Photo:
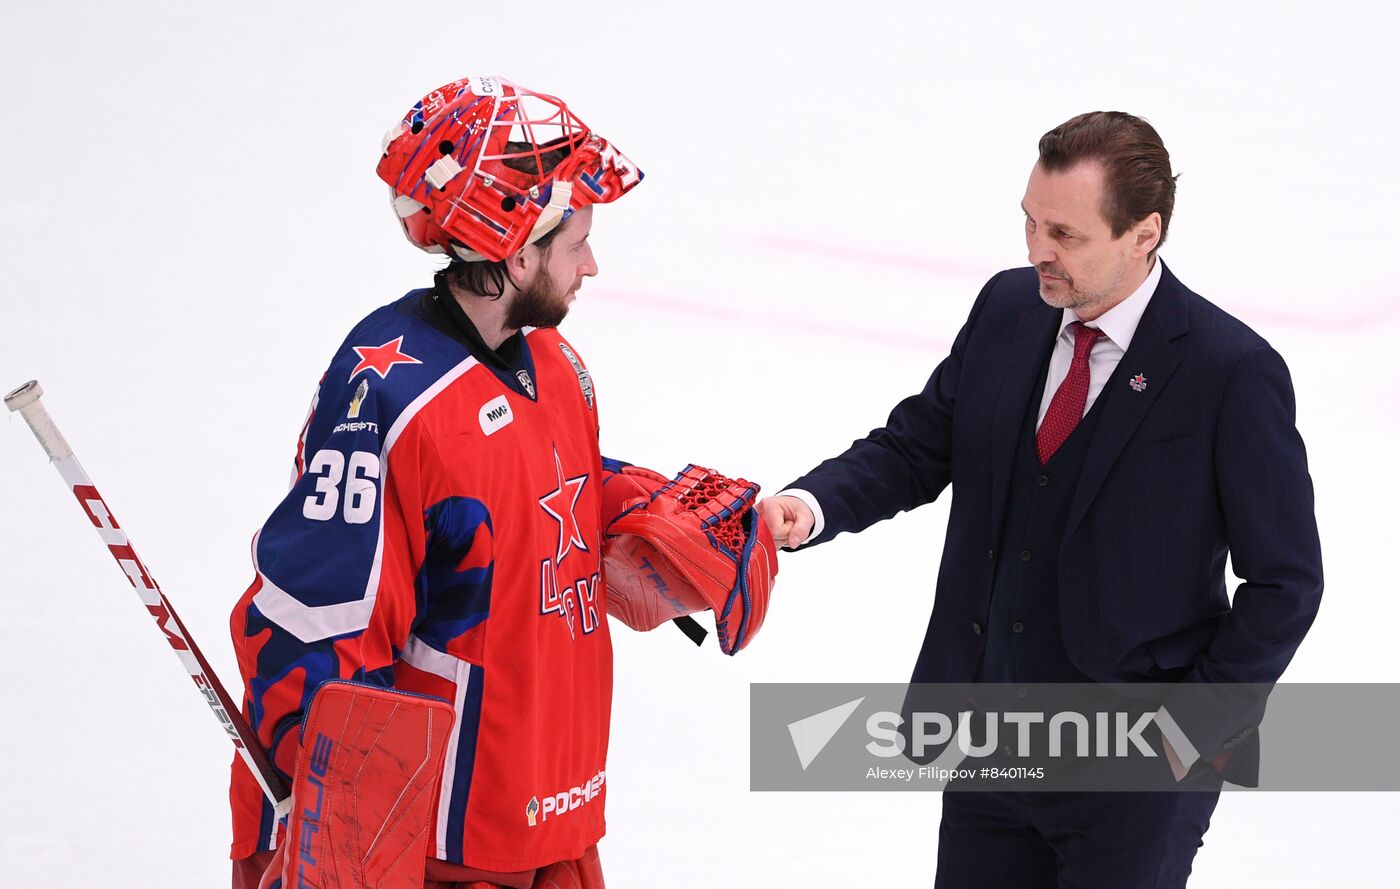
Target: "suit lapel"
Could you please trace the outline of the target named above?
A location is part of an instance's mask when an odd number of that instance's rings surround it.
[[[1039,399],[1041,394],[1030,392],[1048,356],[1047,352],[1053,342],[1062,315],[1061,311],[1042,304],[1026,310],[1020,315],[1004,365],[1008,369],[1003,377],[993,421],[992,442],[992,475],[991,502],[993,506],[992,540],[999,540],[1009,489],[1009,484],[1017,447],[1029,402],[1032,397]]]
[[[1189,319],[1183,289],[1164,264],[1162,278],[1140,321],[1129,348],[1099,396],[1104,402],[1098,426],[1089,445],[1065,529],[1066,540],[1072,534],[1087,511],[1113,465],[1180,363],[1180,353],[1173,341],[1189,331]],[[1141,373],[1145,385],[1136,388],[1129,382]]]

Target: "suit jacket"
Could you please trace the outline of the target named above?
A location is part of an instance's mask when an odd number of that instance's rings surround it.
[[[1098,396],[1106,401],[1080,476],[1057,559],[1061,625],[1067,655],[1082,672],[1099,682],[1266,683],[1277,681],[1315,617],[1322,590],[1321,556],[1304,445],[1296,429],[1292,385],[1283,359],[1255,332],[1180,283],[1166,267],[1123,360],[1127,373]],[[913,674],[913,682],[970,682],[979,665],[1017,438],[1047,349],[1057,332],[1062,312],[1042,302],[1034,268],[1000,272],[984,286],[955,342],[921,391],[896,405],[886,424],[789,486],[808,490],[822,506],[825,525],[815,545],[932,501],[951,484],[952,501],[931,619]],[[1258,774],[1254,727],[1263,716],[1264,696],[1220,691],[1213,704],[1194,694],[1165,706],[1205,760],[1246,743],[1227,778],[1249,784]],[[1240,583],[1231,604],[1224,581],[1227,553]],[[1128,386],[1125,380],[1140,373],[1145,386]]]

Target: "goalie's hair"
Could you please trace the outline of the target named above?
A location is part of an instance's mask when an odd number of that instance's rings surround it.
[[[447,266],[437,271],[434,277],[455,289],[461,289],[473,295],[493,300],[501,297],[505,289],[507,260],[493,262],[484,260],[472,261],[454,260]],[[539,247],[547,256],[554,238],[563,225],[559,225],[534,242],[534,246]]]

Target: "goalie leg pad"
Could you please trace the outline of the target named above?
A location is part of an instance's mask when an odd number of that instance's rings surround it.
[[[341,889],[422,889],[441,770],[454,717],[452,706],[438,699],[343,681],[329,681],[318,688],[302,729],[300,754],[293,783],[293,803],[282,857],[282,887],[337,887]]]

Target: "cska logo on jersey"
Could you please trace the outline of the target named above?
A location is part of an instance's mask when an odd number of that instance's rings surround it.
[[[555,489],[538,500],[539,506],[559,525],[556,551],[540,561],[540,615],[556,615],[564,620],[571,639],[577,639],[576,628],[580,623],[583,635],[591,634],[600,624],[598,605],[598,588],[600,573],[595,570],[588,576],[579,578],[568,584],[561,584],[558,572],[568,554],[575,549],[587,553],[589,549],[577,516],[578,501],[588,480],[588,474],[566,478],[556,447],[554,454],[556,480]],[[596,560],[590,566],[597,568]]]
[[[353,351],[361,358],[349,376],[350,381],[361,372],[373,369],[383,380],[397,364],[421,364],[421,361],[403,352],[402,347],[404,337],[401,335],[395,339],[378,346],[353,346]]]
[[[538,500],[542,509],[559,524],[559,536],[555,562],[560,565],[573,546],[587,553],[588,548],[583,538],[576,513],[579,498],[588,479],[588,474],[565,479],[560,458],[555,448],[554,457],[556,472],[556,489]]]

